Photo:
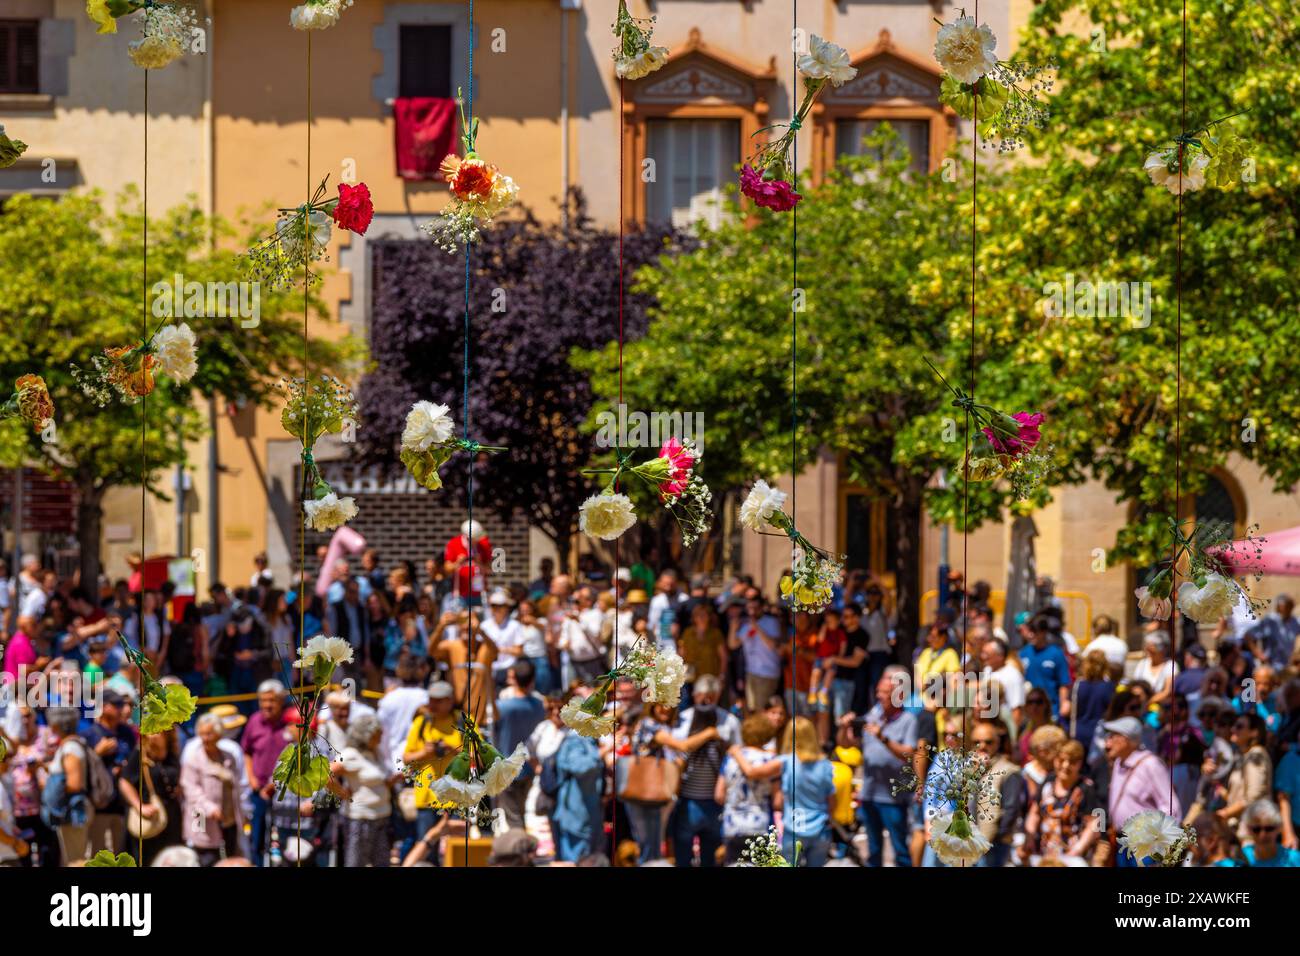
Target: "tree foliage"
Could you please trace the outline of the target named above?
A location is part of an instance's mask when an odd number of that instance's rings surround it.
[[[270,405],[279,375],[296,374],[302,364],[301,293],[262,294],[257,327],[242,328],[240,315],[179,317],[195,331],[198,342],[198,372],[187,386],[178,386],[163,377],[144,402],[129,406],[116,401],[102,409],[84,395],[70,374],[70,365],[89,366],[91,357],[106,347],[137,344],[166,321],[153,315],[154,285],[182,274],[184,282],[235,282],[244,277],[236,254],[212,249],[211,238],[229,235],[229,228],[192,207],[179,207],[149,221],[148,282],[142,272],[142,213],[135,190],[127,190],[109,212],[96,192],[51,201],[21,194],[8,200],[0,226],[0,321],[7,333],[0,341],[0,376],[6,384],[28,371],[44,376],[56,408],[56,441],[47,442],[17,421],[0,422],[0,463],[11,467],[26,462],[76,484],[80,498],[79,515],[83,578],[93,581],[98,571],[98,525],[102,497],[109,487],[146,484],[151,494],[165,498],[157,480],[164,470],[185,462],[185,443],[203,436],[206,426],[196,404],[203,396]],[[317,367],[338,367],[353,349],[347,341],[331,343],[316,336],[307,357]]]
[[[589,379],[569,365],[570,351],[616,341],[618,329],[618,236],[595,226],[577,195],[571,202],[569,227],[541,223],[532,217],[495,224],[473,248],[470,273],[471,337],[469,356],[469,437],[507,450],[480,457],[475,466],[475,500],[509,521],[519,508],[567,554],[579,507],[594,488],[579,470],[590,461],[595,444],[581,429],[594,401]],[[370,461],[395,467],[405,415],[414,401],[427,400],[450,405],[459,430],[464,424],[463,388],[465,255],[450,255],[428,242],[397,241],[377,244],[371,336],[373,367],[360,384],[362,455]],[[625,235],[622,246],[628,274],[673,243],[671,231],[657,229]],[[469,482],[463,453],[442,468],[443,494],[464,502]],[[644,295],[628,295],[622,317],[625,336],[633,337],[645,330]]]

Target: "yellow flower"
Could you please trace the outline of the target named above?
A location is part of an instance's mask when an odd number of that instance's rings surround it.
[[[87,0],[86,11],[90,19],[99,25],[97,34],[112,34],[117,32],[116,20],[109,11],[107,7],[108,0]]]

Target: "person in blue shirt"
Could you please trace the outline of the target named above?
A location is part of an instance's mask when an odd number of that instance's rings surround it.
[[[500,752],[507,755],[511,754],[519,743],[526,743],[534,730],[547,715],[544,699],[534,691],[535,671],[533,664],[525,658],[518,658],[507,671],[507,686],[498,697],[496,706],[495,743]],[[495,798],[497,806],[503,811],[508,828],[523,828],[525,802],[532,785],[533,773],[531,765],[526,761],[519,775],[514,782]]]
[[[600,849],[603,823],[601,804],[604,776],[604,764],[596,741],[569,729],[556,754],[555,760],[558,789],[555,796],[556,808],[552,816],[557,860],[576,863],[589,854]]]
[[[1276,765],[1273,785],[1283,819],[1283,834],[1285,844],[1293,846],[1300,845],[1296,835],[1300,833],[1300,750],[1292,747]]]
[[[781,791],[784,796],[782,853],[787,860],[803,866],[820,867],[825,865],[831,845],[831,814],[835,798],[832,766],[821,750],[816,728],[806,717],[797,717],[785,726],[780,757],[756,766],[746,763],[739,747],[732,747],[728,754],[737,762],[745,776],[755,780],[780,776]],[[796,862],[796,843],[798,843],[798,858]]]
[[[1279,840],[1282,834],[1283,819],[1278,807],[1271,799],[1261,799],[1250,804],[1243,816],[1243,823],[1250,841],[1243,846],[1242,852],[1248,864],[1253,867],[1300,867],[1300,852],[1284,847]]]
[[[1051,703],[1054,719],[1068,718],[1070,714],[1070,690],[1071,684],[1068,659],[1060,646],[1050,642],[1053,620],[1041,615],[1033,620],[1031,627],[1032,641],[1020,649],[1019,658],[1024,668],[1025,679],[1027,686],[1043,690]]]

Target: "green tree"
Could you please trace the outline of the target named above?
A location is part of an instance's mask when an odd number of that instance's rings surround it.
[[[1165,539],[1162,515],[1174,514],[1176,477],[1185,496],[1201,489],[1209,472],[1227,465],[1232,452],[1254,461],[1282,492],[1300,480],[1300,401],[1287,382],[1295,366],[1289,343],[1297,332],[1300,184],[1300,108],[1296,106],[1299,24],[1288,0],[1247,3],[1207,0],[1188,5],[1186,129],[1244,110],[1211,132],[1248,138],[1251,158],[1226,189],[1205,188],[1182,197],[1181,421],[1176,421],[1178,198],[1151,182],[1141,166],[1148,153],[1177,136],[1182,128],[1181,5],[1098,0],[1087,4],[1045,0],[1032,15],[1016,59],[1061,64],[1048,127],[1031,138],[1034,161],[1017,169],[1006,186],[981,193],[981,219],[989,226],[980,248],[980,358],[1005,378],[1022,365],[1046,371],[1028,382],[1046,408],[1063,467],[1059,480],[1099,479],[1138,516],[1117,541],[1117,554],[1146,561]],[[1065,281],[1068,272],[1078,281],[1149,282],[1153,300],[1149,318],[1045,317],[1041,302],[1046,284]],[[932,264],[936,276],[953,274],[952,262]],[[1083,9],[1092,27],[1071,33]]]
[[[178,386],[163,378],[144,402],[129,406],[116,401],[102,409],[84,395],[70,373],[70,365],[86,366],[105,347],[140,344],[146,321],[150,333],[169,320],[154,315],[155,285],[181,274],[186,282],[239,282],[244,275],[237,253],[212,250],[211,238],[229,236],[229,228],[190,207],[179,207],[149,222],[148,281],[143,281],[141,246],[143,219],[136,192],[127,190],[110,213],[96,192],[52,201],[19,194],[8,201],[0,225],[0,322],[7,332],[0,340],[0,377],[6,384],[31,371],[44,377],[56,406],[55,441],[47,441],[14,419],[0,424],[0,464],[11,467],[27,462],[75,484],[79,497],[77,520],[83,582],[97,580],[103,496],[110,487],[144,484],[150,494],[166,499],[157,478],[185,460],[185,443],[200,437],[206,428],[197,403],[211,397],[271,405],[279,376],[302,373],[302,292],[261,293],[259,323],[244,329],[240,315],[183,317],[198,338],[198,371],[188,385]],[[328,342],[314,334],[307,357],[312,369],[338,369],[356,350],[348,339]],[[141,452],[142,438],[147,449],[147,468]]]
[[[870,140],[880,158],[845,158],[798,209],[798,288],[804,292],[797,333],[797,440],[792,444],[791,312],[801,304],[791,299],[793,218],[763,212],[749,220],[736,211],[719,229],[703,233],[699,251],[662,260],[638,274],[639,287],[654,297],[648,334],[624,349],[625,387],[630,407],[705,412],[703,473],[715,491],[746,488],[754,480],[802,470],[827,451],[839,457],[847,479],[876,489],[895,514],[898,530],[896,566],[900,641],[907,650],[919,627],[920,532],[928,485],[939,468],[959,469],[964,423],[925,360],[941,361],[954,341],[949,318],[965,296],[958,279],[925,284],[922,266],[933,257],[969,250],[969,192],[956,183],[907,173],[908,157],[887,129]],[[577,365],[593,374],[594,392],[609,395],[616,385],[615,353],[576,356]],[[1005,494],[993,484],[972,485],[971,524],[997,512]],[[930,494],[937,509],[954,500]]]

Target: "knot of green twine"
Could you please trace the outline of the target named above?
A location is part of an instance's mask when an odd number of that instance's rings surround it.
[[[310,449],[304,449],[301,456],[302,462],[306,465],[314,465],[314,460],[312,452]]]
[[[788,129],[791,131],[797,131],[801,129],[801,122],[799,118],[795,117],[789,122]]]
[[[477,453],[481,448],[480,443],[474,440],[464,439],[462,441],[462,449],[471,453]]]

